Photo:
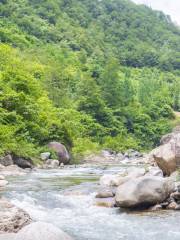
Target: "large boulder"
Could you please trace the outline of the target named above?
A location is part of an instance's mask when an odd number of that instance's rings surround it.
[[[150,152],[152,153],[149,154],[163,172],[164,174],[169,176],[172,173],[179,167],[180,167],[180,126],[179,126],[174,129],[173,128],[173,132],[163,136],[160,141],[161,145],[155,149]]]
[[[148,207],[162,202],[169,197],[169,195],[173,192],[175,187],[173,181],[168,178],[156,177],[150,177],[145,176],[130,180],[129,181],[119,186],[116,192],[115,198],[116,204],[118,207],[129,208],[148,208]]]
[[[31,160],[29,160],[16,156],[14,156],[13,159],[14,164],[20,167],[21,168],[25,169],[26,168],[33,168],[33,164]]]
[[[122,175],[115,175],[107,174],[103,175],[100,179],[100,185],[103,186],[107,186],[109,187],[114,186],[118,186],[130,180],[130,179],[134,179],[145,175],[146,172],[144,168],[133,168],[135,167],[131,168],[126,172]]]
[[[70,161],[70,156],[65,146],[62,144],[58,142],[50,142],[48,145],[48,147],[54,151],[55,151],[56,155],[57,154],[59,162],[64,164],[68,164]]]
[[[34,222],[36,223],[31,223],[31,224],[25,227],[15,236],[14,240],[72,240],[72,238],[61,230],[51,224],[42,222]]]
[[[162,145],[154,150],[153,151],[153,156],[156,162],[159,167],[163,171],[164,175],[169,175],[176,170],[177,167],[180,167],[180,133],[173,135],[173,139],[172,139],[167,143]]]
[[[3,233],[15,233],[19,231],[22,228],[31,222],[31,219],[29,215],[23,210],[17,207],[9,202],[5,199],[0,199],[0,234]]]
[[[96,199],[94,205],[99,206],[97,207],[102,207],[111,208],[115,207],[115,201],[113,197],[108,197],[110,198],[102,198]]]

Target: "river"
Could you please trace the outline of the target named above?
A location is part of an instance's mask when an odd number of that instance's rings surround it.
[[[28,212],[33,220],[43,221],[52,223],[66,232],[77,240],[160,240],[180,240],[180,212],[164,211],[153,213],[148,212],[138,213],[128,213],[116,208],[112,209],[110,208],[98,207],[94,205],[94,197],[98,187],[98,180],[101,175],[124,170],[124,166],[120,166],[99,167],[95,166],[87,167],[68,167],[58,170],[39,170],[33,171],[25,176],[9,178],[10,184],[3,194],[15,204]]]

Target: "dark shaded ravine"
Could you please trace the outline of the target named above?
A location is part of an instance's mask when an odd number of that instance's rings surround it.
[[[180,240],[180,230],[179,226],[180,218],[180,212],[165,211],[153,213],[146,212],[140,213],[128,213],[118,209],[112,209],[94,206],[94,199],[95,193],[98,188],[98,179],[102,174],[123,171],[125,166],[120,166],[100,167],[89,167],[65,168],[61,170],[36,170],[23,177],[9,178],[10,184],[3,194],[14,203],[25,210],[31,215],[32,219],[49,222],[64,230],[77,240],[150,240],[157,240],[161,239],[166,240]]]

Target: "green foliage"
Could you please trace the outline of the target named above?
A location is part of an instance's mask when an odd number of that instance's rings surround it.
[[[138,139],[136,139],[132,136],[127,134],[125,135],[117,135],[117,136],[113,138],[108,136],[104,138],[104,142],[103,147],[106,149],[112,149],[118,152],[124,152],[129,149],[135,149],[140,150]]]
[[[100,149],[100,147],[98,143],[94,142],[93,143],[90,139],[86,138],[77,138],[75,142],[75,146],[72,148],[72,152],[74,161],[72,162],[76,163],[80,162],[84,156],[84,155],[88,155],[92,153],[97,153]]]
[[[71,1],[59,0],[31,0],[8,1],[4,0],[0,2],[0,140],[0,154],[12,152],[18,155],[35,157],[39,155],[49,141],[54,140],[64,143],[77,159],[83,154],[98,150],[103,147],[121,151],[131,148],[143,150],[151,148],[157,145],[161,135],[170,130],[170,123],[174,121],[174,115],[173,110],[180,111],[180,31],[171,21],[169,17],[160,12],[144,6],[138,6],[127,0],[75,0]]]

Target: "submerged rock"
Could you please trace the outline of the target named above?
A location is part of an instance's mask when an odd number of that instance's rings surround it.
[[[42,222],[34,222],[36,223],[31,223],[31,224],[25,227],[15,236],[14,240],[73,240],[71,237],[58,228],[51,224]]]
[[[10,233],[17,232],[26,225],[30,223],[31,221],[29,214],[28,214],[23,210],[17,207],[9,202],[5,199],[0,199],[0,233],[4,233],[6,232]]]
[[[114,195],[113,191],[111,189],[107,188],[108,189],[104,188],[106,189],[102,189],[97,193],[96,198],[107,198],[115,196]]]
[[[100,198],[95,200],[95,205],[101,207],[111,208],[115,207],[115,199],[112,197],[108,197],[110,198]]]
[[[144,176],[136,179],[132,179],[118,187],[115,198],[116,204],[117,206],[127,208],[147,208],[151,206],[162,202],[169,197],[169,195],[173,192],[175,187],[173,182],[169,179],[165,179],[160,177],[150,177]]]

